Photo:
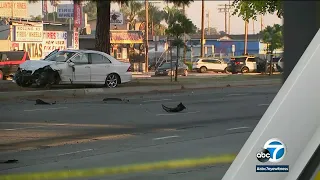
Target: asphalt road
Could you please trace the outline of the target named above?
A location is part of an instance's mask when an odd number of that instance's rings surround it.
[[[255,87],[229,88],[191,91],[175,94],[161,94],[125,97],[130,102],[102,102],[103,97],[99,98],[75,100],[66,102],[59,102],[54,105],[35,106],[33,101],[26,101],[18,103],[11,102],[0,105],[1,120],[0,125],[0,161],[11,159],[17,159],[19,163],[9,164],[0,164],[0,174],[24,172],[31,172],[85,168],[102,167],[176,159],[202,157],[208,155],[218,155],[228,153],[238,153],[252,131],[280,88],[279,86],[261,86]],[[191,180],[198,179],[220,180],[230,164],[197,168],[139,173],[89,179],[112,179],[119,180],[134,179],[138,180],[177,179]],[[168,113],[161,109],[161,104],[171,107],[175,106],[182,101],[187,109],[180,113]]]

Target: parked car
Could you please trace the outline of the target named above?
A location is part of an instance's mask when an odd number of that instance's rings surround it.
[[[174,62],[172,62],[172,70],[171,67],[171,62],[164,63],[160,66],[159,66],[155,72],[155,75],[158,76],[167,76],[172,74],[175,75],[176,66],[176,61]],[[180,75],[187,76],[188,74],[188,66],[185,64],[181,62],[178,62],[178,70],[177,74]]]
[[[228,66],[227,70],[231,72],[236,73],[240,72],[242,73],[257,72],[257,61],[256,57],[252,56],[236,56],[231,58],[229,64],[228,62]]]
[[[199,58],[193,63],[192,68],[192,70],[195,70],[201,73],[203,73],[209,70],[216,72],[228,72],[227,67],[227,61],[223,60],[225,59],[209,58]]]
[[[277,67],[279,72],[283,72],[284,64],[284,60],[282,56],[278,61],[277,63]]]
[[[121,62],[106,53],[90,50],[62,50],[48,56],[42,60],[27,61],[21,64],[15,76],[15,81],[18,85],[23,87],[30,86],[35,83],[38,86],[43,86],[57,84],[104,84],[106,87],[113,88],[119,84],[129,82],[132,78],[131,67],[129,63]]]
[[[19,65],[27,60],[30,60],[28,53],[24,51],[0,51],[0,80],[4,80],[9,77],[13,77],[14,73],[16,72],[19,67]]]

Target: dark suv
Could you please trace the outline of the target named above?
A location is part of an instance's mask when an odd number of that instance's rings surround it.
[[[27,60],[30,60],[28,53],[24,51],[0,51],[0,80],[4,80],[9,77],[13,77],[14,73],[16,72],[19,67],[19,65]]]

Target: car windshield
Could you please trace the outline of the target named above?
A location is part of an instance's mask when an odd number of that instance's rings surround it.
[[[60,51],[50,56],[43,60],[48,61],[64,62],[65,62],[69,59],[75,54],[76,54],[76,52],[64,51]]]
[[[246,57],[236,57],[238,58],[233,58],[230,60],[234,60],[236,62],[244,62],[246,59]]]
[[[171,63],[164,63],[164,64],[159,67],[162,68],[166,68],[170,69],[171,67]],[[175,63],[176,62],[172,62],[173,68],[175,64]]]

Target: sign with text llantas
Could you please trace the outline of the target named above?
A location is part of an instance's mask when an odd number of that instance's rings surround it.
[[[11,46],[11,49],[14,50],[22,50],[28,52],[29,56],[31,60],[41,60],[39,59],[43,58],[43,46],[42,42],[13,42]]]
[[[43,36],[43,53],[45,57],[47,55],[56,49],[62,50],[67,48],[67,32],[65,31],[44,31]]]

